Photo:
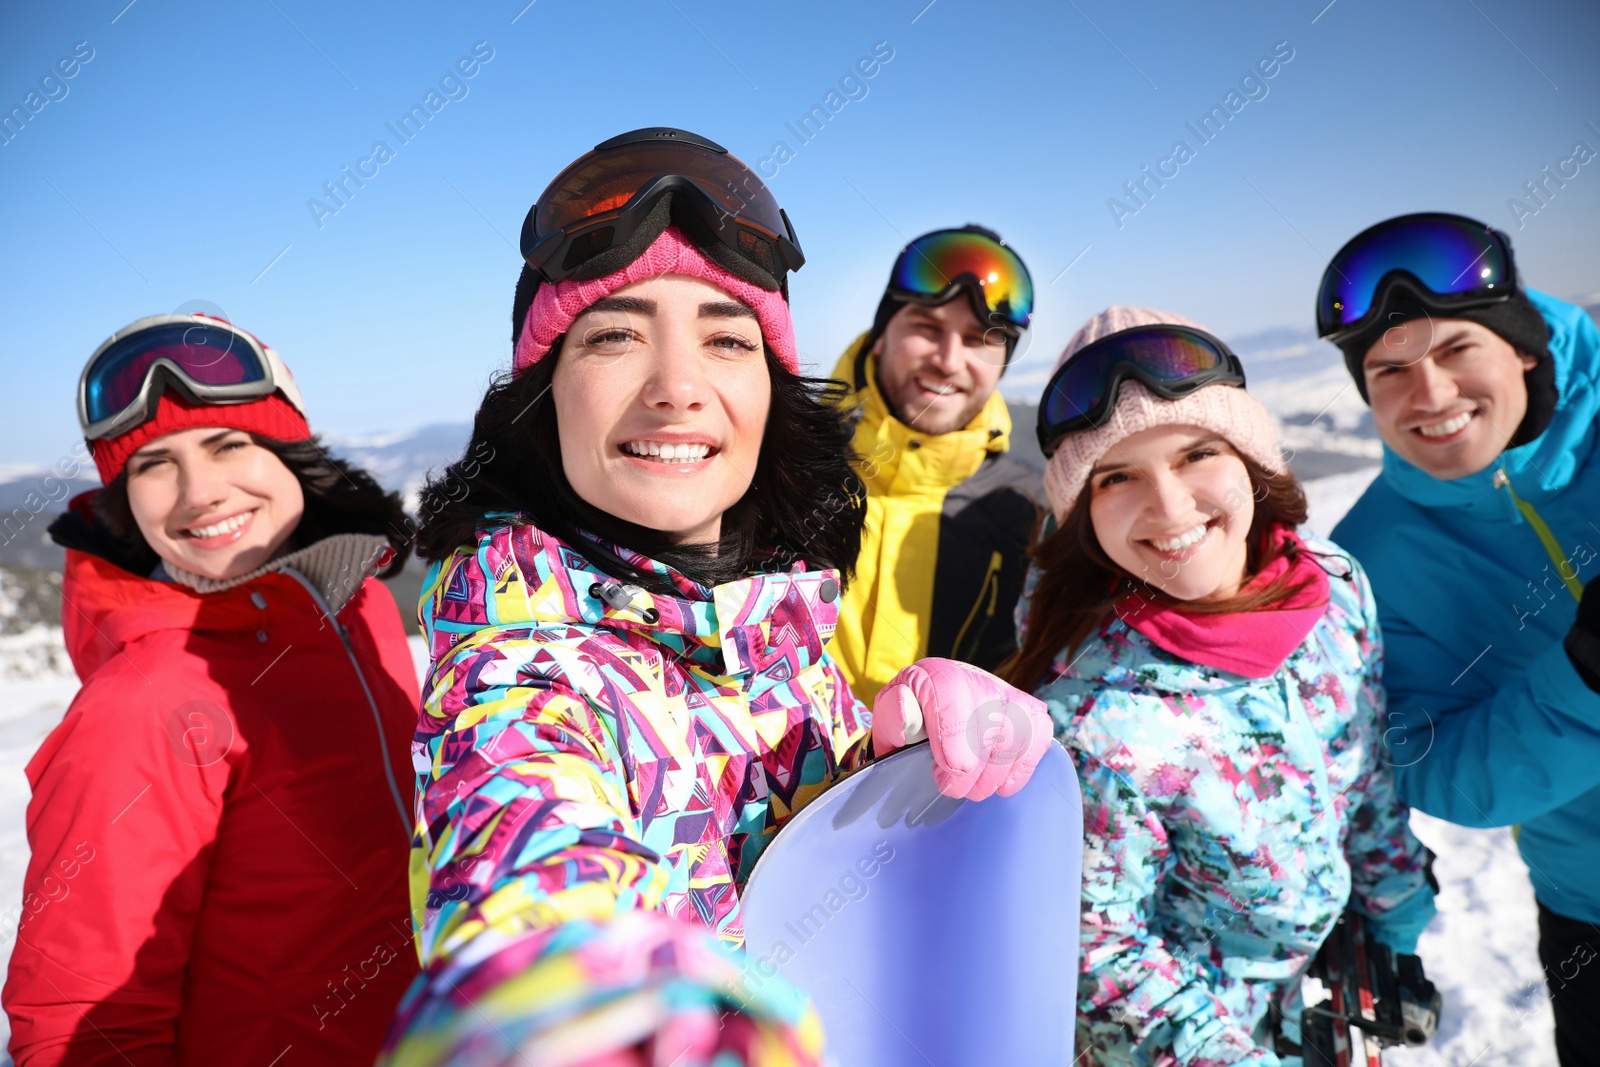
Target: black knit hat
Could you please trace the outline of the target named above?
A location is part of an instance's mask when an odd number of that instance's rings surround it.
[[[1524,374],[1528,395],[1527,414],[1507,445],[1514,448],[1539,436],[1548,425],[1558,400],[1553,363],[1548,347],[1549,328],[1541,314],[1520,288],[1500,302],[1473,307],[1441,307],[1429,299],[1429,294],[1403,282],[1389,287],[1383,304],[1371,317],[1371,325],[1338,341],[1348,369],[1364,401],[1370,405],[1363,368],[1366,354],[1387,330],[1417,318],[1459,319],[1474,322],[1494,332],[1520,353],[1535,357],[1538,363]]]

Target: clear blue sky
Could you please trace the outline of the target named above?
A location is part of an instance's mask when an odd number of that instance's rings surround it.
[[[1562,297],[1600,291],[1600,158],[1588,163],[1519,228],[1506,202],[1584,143],[1600,153],[1600,10],[1595,4],[1472,0],[1262,2],[1094,0],[1023,4],[955,0],[833,3],[668,1],[318,4],[303,0],[97,0],[92,3],[7,5],[0,17],[0,109],[48,100],[0,149],[0,354],[6,373],[0,463],[50,463],[74,446],[73,392],[83,360],[109,332],[135,318],[206,300],[275,346],[295,369],[319,429],[361,434],[469,418],[489,374],[509,360],[509,304],[520,261],[514,245],[527,207],[561,166],[607,136],[642,125],[679,125],[712,137],[755,166],[782,140],[794,153],[769,182],[794,221],[810,261],[791,283],[802,355],[822,371],[870,317],[897,247],[920,231],[972,220],[998,228],[1032,266],[1039,292],[1035,331],[1014,381],[1054,354],[1083,318],[1110,302],[1150,303],[1187,314],[1232,337],[1275,326],[1307,327],[1324,257],[1368,223],[1409,210],[1453,209],[1510,230],[1526,278]],[[1293,54],[1208,144],[1189,129],[1282,41]],[[806,145],[789,128],[880,43],[894,53]],[[381,141],[394,153],[321,228],[307,203]],[[1122,186],[1169,157],[1181,139],[1194,155],[1140,208]],[[408,144],[386,128],[433,89],[445,104]],[[494,56],[461,82],[439,83],[481,40]],[[94,54],[70,79],[40,83],[83,40]],[[1108,199],[1139,209],[1117,226]]]

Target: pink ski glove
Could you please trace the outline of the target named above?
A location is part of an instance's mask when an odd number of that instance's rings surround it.
[[[1008,797],[1022,788],[1053,740],[1053,726],[1042,702],[977,667],[949,659],[925,658],[901,670],[874,700],[873,743],[878,756],[929,738],[936,782],[941,794],[978,801],[997,793]]]

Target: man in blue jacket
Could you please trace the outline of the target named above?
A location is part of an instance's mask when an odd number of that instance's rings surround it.
[[[1334,531],[1333,537],[1363,562],[1374,586],[1386,645],[1386,739],[1404,799],[1420,810],[1464,826],[1520,826],[1518,842],[1539,899],[1541,957],[1554,1007],[1558,1051],[1564,1067],[1600,1058],[1600,719],[1600,470],[1596,418],[1600,410],[1600,330],[1582,309],[1519,285],[1507,238],[1482,223],[1452,215],[1424,214],[1388,220],[1354,238],[1330,261],[1318,298],[1318,333],[1339,345],[1385,446],[1382,472]]]

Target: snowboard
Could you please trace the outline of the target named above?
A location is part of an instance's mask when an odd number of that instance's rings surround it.
[[[1073,1061],[1082,853],[1082,809],[1076,773],[1065,750],[1053,743],[1025,787],[1013,796],[976,802],[946,798],[935,787],[930,749],[924,742],[881,759],[818,796],[778,833],[755,865],[742,896],[747,939],[744,979],[751,988],[780,977],[810,994],[823,1022],[828,1048],[840,1067],[987,1067],[994,1064],[1070,1065]]]

